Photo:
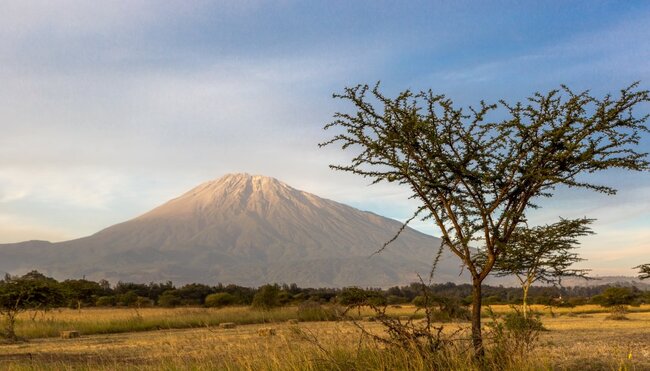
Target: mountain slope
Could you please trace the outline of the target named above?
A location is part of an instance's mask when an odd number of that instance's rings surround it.
[[[60,278],[85,276],[94,279],[124,280],[141,282],[167,280],[176,282],[235,283],[245,285],[257,285],[269,282],[294,282],[302,286],[386,286],[411,282],[417,279],[416,272],[426,275],[441,240],[407,228],[385,252],[370,256],[402,226],[399,222],[297,190],[273,178],[243,174],[231,174],[217,180],[204,183],[184,194],[132,220],[109,227],[89,237],[58,243],[38,241],[0,245],[0,270],[14,273],[35,268]],[[436,273],[436,281],[458,281],[459,264],[457,259],[446,254]]]

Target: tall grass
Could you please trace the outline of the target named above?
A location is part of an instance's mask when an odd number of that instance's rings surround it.
[[[38,339],[25,343],[0,345],[0,370],[271,370],[441,370],[480,370],[472,361],[471,344],[467,343],[468,323],[448,323],[445,328],[450,334],[459,329],[465,329],[466,333],[440,352],[428,354],[387,346],[361,334],[358,328],[351,322],[302,322],[297,325],[283,323],[243,326],[234,329],[202,328],[182,330],[166,330],[82,337],[77,339]],[[540,334],[539,346],[527,354],[505,359],[494,350],[495,342],[488,342],[488,358],[484,370],[571,370],[575,369],[614,370],[618,369],[643,370],[650,369],[650,351],[647,346],[647,335],[650,330],[650,313],[629,313],[630,321],[605,321],[606,313],[601,313],[586,318],[563,316],[543,318],[544,326],[551,330]],[[143,318],[167,315],[194,316],[201,312],[225,318],[225,312],[232,312],[239,317],[246,308],[232,308],[225,310],[206,310],[198,308],[168,310],[154,309],[140,311]],[[108,310],[99,309],[81,311],[87,321],[98,320],[105,321],[126,319],[135,315],[132,310]],[[285,308],[276,312],[260,313],[267,320],[286,312],[293,316],[296,308]],[[385,330],[376,322],[359,322],[370,331],[380,333]],[[273,327],[278,333],[274,336],[258,336],[258,327]],[[58,319],[75,318],[77,311],[63,311],[55,314]]]
[[[16,327],[16,332],[21,336],[27,338],[38,338],[59,336],[59,331],[74,329],[85,335],[146,331],[164,329],[175,329],[214,326],[224,322],[233,322],[241,325],[246,324],[286,321],[291,318],[296,318],[296,308],[281,308],[269,311],[252,310],[247,307],[231,307],[220,309],[198,308],[185,308],[165,309],[161,308],[121,309],[90,308],[79,311],[67,309],[55,310],[37,314],[27,313],[19,318]]]
[[[16,333],[21,337],[29,339],[59,336],[60,331],[75,329],[84,335],[134,332],[167,329],[195,328],[199,327],[214,326],[226,322],[232,322],[241,325],[263,323],[284,322],[290,319],[298,319],[302,321],[327,321],[335,318],[333,306],[325,306],[315,307],[283,307],[267,311],[251,309],[250,307],[229,307],[220,309],[191,307],[183,308],[85,308],[80,310],[66,309],[58,309],[45,312],[30,312],[22,313],[18,318],[16,325]],[[416,308],[410,307],[403,308],[390,308],[390,313],[395,316],[407,314],[416,317],[422,317],[420,313],[414,314]],[[356,317],[361,317],[369,315],[371,311],[363,309],[358,313],[352,313]]]
[[[260,323],[283,322],[293,318],[303,321],[325,321],[334,319],[332,306],[325,305],[321,307],[299,306],[282,307],[268,311],[256,310],[246,307],[229,307],[220,309],[191,307],[183,308],[85,308],[80,310],[66,309],[58,309],[45,312],[23,312],[18,318],[15,331],[19,336],[29,339],[59,336],[60,331],[75,329],[83,335],[132,332],[165,329],[176,329],[214,326],[224,322],[233,322],[240,325]],[[554,308],[553,313],[559,316],[600,313],[607,313],[609,309],[594,305],[586,305],[573,308]],[[424,318],[424,313],[411,306],[388,307],[387,313],[392,316],[409,316],[415,319]],[[359,310],[349,311],[348,315],[357,318],[371,316],[375,313],[365,307]],[[650,304],[637,307],[627,307],[630,313],[650,312]],[[500,314],[512,311],[511,307],[507,305],[490,306],[495,313]],[[549,315],[548,306],[530,306],[533,311]]]
[[[265,341],[245,338],[245,341],[255,342],[254,347],[256,351],[251,354],[251,345],[242,349],[223,352],[217,345],[221,339],[193,338],[170,341],[162,354],[159,349],[149,354],[146,347],[139,349],[134,341],[131,357],[118,355],[106,356],[99,354],[94,357],[82,356],[75,352],[46,356],[37,355],[5,363],[0,358],[0,366],[7,370],[184,370],[267,370],[271,371],[290,370],[300,371],[351,370],[413,370],[418,371],[441,370],[525,370],[542,369],[545,364],[541,361],[533,362],[514,362],[507,365],[494,363],[489,359],[481,368],[474,364],[469,350],[470,344],[459,344],[451,346],[443,352],[426,356],[405,348],[388,348],[367,339],[359,339],[358,334],[346,331],[330,333],[326,336],[317,336],[311,342],[293,331],[285,330],[282,335]],[[231,346],[222,343],[222,347]]]

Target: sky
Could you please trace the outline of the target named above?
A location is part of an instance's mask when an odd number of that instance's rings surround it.
[[[0,0],[0,243],[37,239],[59,241],[82,237],[141,214],[207,180],[237,171],[272,176],[302,190],[399,220],[406,220],[418,204],[407,200],[409,190],[392,185],[369,186],[368,180],[328,169],[330,163],[345,163],[351,155],[333,147],[317,148],[330,134],[322,130],[336,112],[347,109],[331,95],[355,84],[380,82],[389,96],[408,88],[446,94],[461,106],[477,105],[480,100],[520,102],[536,91],[547,91],[565,84],[575,90],[588,89],[599,97],[640,80],[642,89],[650,89],[650,2],[644,1],[327,1],[8,1]],[[595,275],[634,275],[633,266],[650,261],[650,174],[608,171],[589,178],[620,190],[616,196],[562,188],[529,216],[533,224],[553,223],[560,217],[596,217],[595,236],[583,238],[580,253]],[[430,235],[438,233],[428,222],[414,222],[412,226]],[[650,152],[650,135],[643,136],[640,150]],[[646,104],[638,114],[650,112]]]

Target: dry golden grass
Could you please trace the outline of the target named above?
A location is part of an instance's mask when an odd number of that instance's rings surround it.
[[[363,369],[385,369],[406,368],[418,370],[428,370],[425,361],[404,352],[389,352],[368,339],[360,339],[360,331],[351,322],[303,322],[297,324],[279,323],[243,325],[232,329],[221,329],[215,326],[186,329],[163,329],[151,331],[92,335],[83,334],[77,339],[42,338],[23,343],[0,345],[0,369],[15,370],[70,369],[165,369],[288,370]],[[540,369],[650,370],[650,312],[630,312],[628,321],[610,321],[605,319],[608,313],[569,315],[565,314],[554,317],[546,316],[542,320],[549,331],[542,334],[539,345],[527,359],[506,368],[514,370],[522,369],[535,370]],[[128,319],[133,315],[130,310],[107,309],[95,309],[78,312],[66,310],[48,314],[56,319],[76,324]],[[155,309],[140,310],[142,318],[156,319],[173,316],[219,315],[225,319],[225,314],[217,310],[191,309]],[[451,354],[447,368],[473,369],[467,353]],[[225,310],[229,316],[254,316],[242,308]],[[382,325],[372,322],[359,322],[372,332],[382,333]],[[262,327],[276,329],[277,336],[259,336],[258,331]],[[393,308],[395,315],[408,315],[415,311],[412,307]],[[461,323],[446,326],[450,330],[468,325]],[[502,306],[494,310],[506,311]],[[288,314],[295,314],[287,307]]]
[[[97,334],[188,328],[192,328],[216,325],[226,322],[232,322],[240,325],[247,324],[275,322],[282,322],[292,319],[298,318],[298,307],[284,307],[268,311],[255,310],[248,307],[231,307],[219,309],[192,307],[185,308],[142,308],[138,309],[116,308],[85,308],[80,310],[66,309],[58,309],[45,312],[30,312],[22,313],[18,318],[16,332],[20,336],[28,339],[59,336],[60,331],[75,329],[86,335]],[[389,307],[388,314],[395,316],[407,316],[422,317],[424,313],[418,312],[412,305],[403,307]],[[350,315],[355,317],[372,315],[369,309],[365,308],[360,311],[350,311]]]
[[[571,308],[572,307],[552,307],[534,304],[529,306],[530,310],[536,312],[546,315],[555,314],[553,315],[576,314],[576,315],[583,314],[589,314],[610,312],[610,309],[598,305],[592,304],[582,305]],[[650,312],[650,304],[645,304],[635,307],[629,305],[626,309],[630,312]],[[492,305],[491,307],[495,313],[504,313],[512,310],[510,305]]]

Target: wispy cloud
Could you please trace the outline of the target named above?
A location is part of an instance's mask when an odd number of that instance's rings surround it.
[[[650,48],[645,41],[650,38],[650,13],[642,12],[630,18],[601,28],[570,35],[554,43],[537,46],[529,45],[518,53],[514,52],[506,56],[496,56],[486,60],[482,57],[474,62],[466,62],[460,67],[451,66],[433,73],[426,79],[429,84],[459,95],[462,91],[462,101],[476,103],[481,98],[466,90],[470,86],[489,86],[493,88],[492,96],[484,97],[490,99],[506,98],[514,96],[520,100],[534,91],[556,88],[562,83],[567,84],[575,89],[594,89],[600,93],[607,92],[611,88],[618,89],[637,80],[650,81],[650,65],[639,62],[650,59]]]
[[[0,204],[28,199],[35,202],[52,203],[61,203],[71,206],[90,208],[105,208],[115,195],[118,188],[124,185],[124,177],[117,173],[105,170],[89,169],[68,169],[64,172],[60,172],[55,169],[42,168],[40,169],[0,169]]]
[[[522,20],[528,12],[563,8],[559,5],[498,7],[466,2],[393,4],[387,3],[264,1],[174,2],[142,1],[94,2],[68,0],[60,1],[4,2],[0,10],[0,209],[7,218],[0,235],[4,241],[34,232],[34,236],[80,236],[139,214],[201,182],[229,172],[243,171],[275,176],[301,189],[404,221],[418,204],[405,200],[410,191],[390,185],[368,187],[368,180],[328,170],[327,164],[347,162],[348,155],[334,148],[318,149],[316,144],[329,134],[320,129],[341,106],[330,95],[348,85],[382,79],[395,88],[433,88],[469,104],[484,98],[521,98],[536,90],[566,83],[577,88],[611,89],[634,80],[650,80],[648,39],[650,14],[644,9],[631,15],[610,13],[607,3],[601,7],[609,22],[591,19],[592,27],[576,31],[571,24],[555,22],[552,14],[539,15],[566,33],[547,40]],[[548,204],[537,219],[541,222],[580,212],[599,219],[599,229],[627,224],[646,215],[648,193],[637,185],[625,185],[616,201],[598,200],[598,209],[585,203]],[[426,232],[437,233],[425,223],[413,224]],[[542,40],[539,45],[520,40]]]

